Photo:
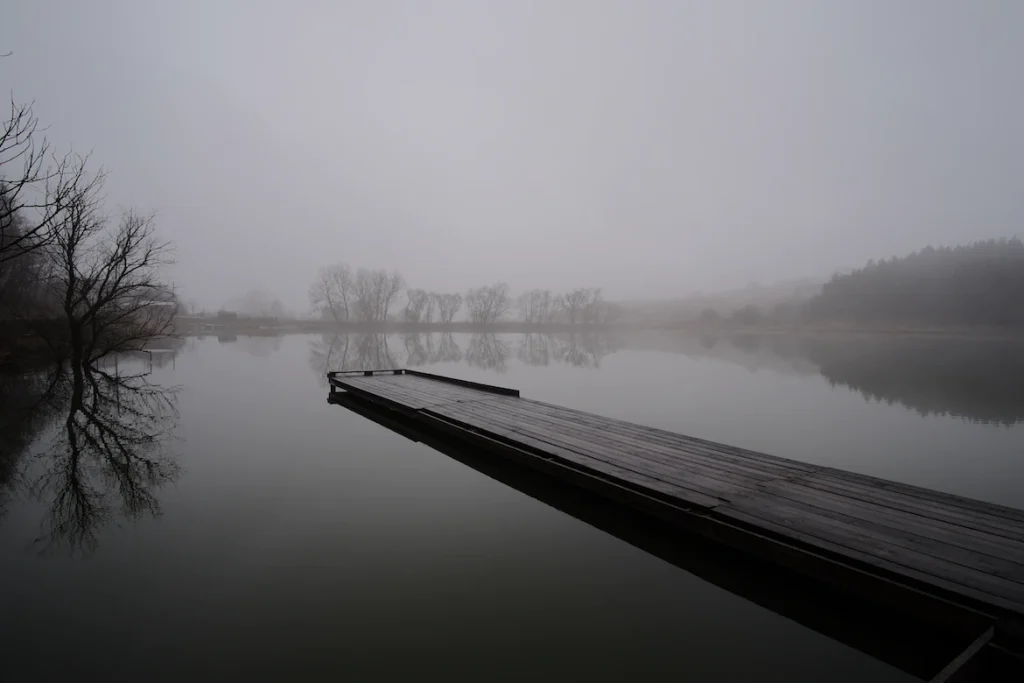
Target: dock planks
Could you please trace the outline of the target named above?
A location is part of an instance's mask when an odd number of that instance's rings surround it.
[[[577,484],[671,520],[742,549],[779,559],[785,566],[881,599],[905,599],[908,608],[934,610],[947,620],[990,623],[1009,640],[1019,645],[1024,621],[1024,511],[866,476],[750,451],[523,398],[515,391],[403,370],[328,374],[331,387],[396,412],[401,418],[488,447]]]

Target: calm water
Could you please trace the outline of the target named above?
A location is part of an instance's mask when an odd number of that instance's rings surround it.
[[[302,336],[190,340],[177,356],[160,358],[148,377],[124,385],[96,376],[69,423],[67,391],[16,424],[6,406],[3,447],[14,462],[1,469],[0,558],[5,588],[0,599],[0,680],[49,680],[75,672],[95,680],[182,680],[190,677],[256,680],[683,680],[736,681],[911,680],[901,671],[739,597],[433,450],[326,401],[325,369],[417,365],[441,373],[519,388],[526,396],[811,462],[826,464],[1024,508],[1024,350],[1011,341],[702,339],[652,333],[612,337],[471,336]],[[29,383],[3,385],[5,406],[26,405],[64,380],[42,376]],[[149,368],[139,361],[119,360],[118,373]]]

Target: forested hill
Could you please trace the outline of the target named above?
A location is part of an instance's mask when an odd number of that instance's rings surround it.
[[[903,325],[968,326],[1024,326],[1024,243],[1015,238],[985,241],[958,247],[927,248],[904,257],[872,262],[848,274],[836,275],[824,285],[821,293],[809,301],[805,309],[805,316],[808,320]]]

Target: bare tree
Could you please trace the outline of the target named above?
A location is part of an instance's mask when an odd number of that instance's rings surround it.
[[[536,314],[534,294],[537,290],[529,290],[520,295],[517,302],[522,321],[527,324],[536,324]]]
[[[8,118],[0,125],[0,269],[5,263],[45,247],[52,239],[52,222],[77,185],[68,179],[78,173],[80,182],[86,165],[74,153],[58,158],[51,156],[51,146],[42,134],[31,103],[16,103],[12,97]],[[53,165],[46,164],[48,158],[53,160]]]
[[[549,290],[534,289],[526,292],[519,297],[519,308],[523,322],[530,324],[543,324],[551,322],[552,305],[554,298]]]
[[[0,264],[39,248],[46,243],[52,208],[48,206],[40,186],[49,176],[43,165],[50,148],[45,138],[39,139],[38,121],[30,104],[20,104],[11,99],[9,116],[3,123],[0,132]],[[28,213],[41,213],[30,221]]]
[[[395,270],[389,275],[386,270],[375,270],[360,269],[356,274],[354,288],[356,309],[364,322],[382,322],[387,320],[390,309],[396,297],[403,287],[404,281],[401,275]]]
[[[437,309],[440,294],[431,292],[427,294],[427,299],[422,316],[422,322],[429,323],[433,322],[435,310]]]
[[[584,311],[588,304],[591,298],[591,290],[582,288],[568,292],[561,297],[561,306],[566,315],[569,325],[575,325],[582,320]]]
[[[58,197],[52,225],[52,243],[46,248],[47,268],[46,289],[52,300],[58,303],[67,325],[73,363],[91,362],[109,353],[140,349],[157,338],[171,336],[177,305],[172,290],[160,278],[160,270],[170,263],[170,245],[157,239],[152,217],[129,211],[122,216],[116,229],[111,229],[100,208],[99,197],[103,179],[102,173],[87,178],[78,167],[57,177],[55,191]]]
[[[603,299],[600,288],[593,288],[588,291],[589,295],[584,305],[582,312],[582,323],[589,325],[603,324],[605,316],[606,303]]]
[[[43,260],[39,251],[30,250],[18,254],[17,258],[12,257],[0,263],[0,321],[27,319],[40,312],[44,306],[39,296],[39,281],[42,275]],[[0,238],[1,243],[5,236],[23,234],[24,222],[20,215],[14,214],[9,217],[9,224],[2,230],[3,234]]]
[[[510,310],[512,304],[509,294],[509,286],[505,283],[498,283],[470,290],[465,298],[471,321],[480,324],[492,324]]]
[[[355,305],[360,319],[366,322],[371,322],[376,319],[377,303],[376,283],[373,271],[360,268],[356,274],[354,282]]]
[[[541,290],[535,296],[536,322],[545,324],[553,322],[553,318],[556,311],[556,297],[548,290]]]
[[[396,298],[404,287],[404,279],[397,270],[393,271],[390,275],[381,269],[378,275],[380,283],[380,306],[378,315],[378,319],[384,321],[388,319],[389,311]]]
[[[354,285],[350,267],[344,263],[321,268],[314,282],[309,291],[310,302],[313,310],[321,313],[322,317],[330,316],[336,323],[348,321],[350,317],[350,308],[354,298]]]
[[[555,323],[564,309],[564,295],[552,295],[548,307],[545,312],[544,321],[547,324]]]
[[[424,290],[420,289],[407,289],[406,294],[407,301],[404,313],[404,318],[406,322],[421,322],[428,305],[432,299],[432,295]]]
[[[441,322],[444,324],[450,324],[460,309],[463,303],[463,297],[457,293],[451,293],[449,294],[441,294],[437,295],[438,308]]]

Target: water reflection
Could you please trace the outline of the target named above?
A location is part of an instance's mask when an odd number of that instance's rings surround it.
[[[559,361],[576,367],[591,368],[599,368],[601,359],[612,352],[613,348],[610,337],[606,334],[592,333],[587,334],[570,333],[553,337],[556,357]]]
[[[430,362],[430,347],[431,335],[411,334],[406,334],[402,337],[406,351],[407,365],[412,366],[424,365]],[[426,341],[424,344],[424,337]]]
[[[523,334],[517,346],[517,358],[523,363],[533,366],[547,366],[553,361],[584,368],[598,368],[602,359],[614,350],[611,336],[606,333],[579,333],[574,332],[562,334]]]
[[[470,366],[500,373],[505,372],[513,356],[523,363],[532,366],[546,366],[554,362],[586,368],[598,368],[602,359],[617,348],[609,334],[601,332],[585,333],[545,334],[531,333],[520,335],[513,342],[493,333],[476,333],[471,335],[464,352],[451,333],[417,333],[397,335],[341,333],[321,336],[310,343],[309,365],[324,385],[327,371],[378,369],[421,366],[439,363],[456,363],[465,361]]]
[[[446,362],[459,362],[463,360],[463,354],[461,348],[454,339],[451,333],[437,334],[406,334],[402,337],[406,353],[406,365],[411,367]]]
[[[472,335],[465,354],[465,360],[471,366],[494,371],[501,374],[507,370],[507,362],[511,354],[511,349],[510,345],[493,334],[479,333]]]
[[[529,333],[522,335],[517,345],[516,357],[523,363],[532,366],[547,366],[551,362],[553,354],[553,336],[545,334]]]
[[[443,333],[440,337],[437,347],[436,354],[431,355],[430,363],[439,362],[461,362],[463,358],[462,350],[455,341],[450,333]]]
[[[20,410],[5,413],[3,455],[6,490],[22,490],[46,506],[40,534],[33,543],[42,551],[63,544],[74,550],[90,551],[96,547],[99,529],[118,519],[133,520],[161,512],[156,490],[179,477],[180,469],[168,449],[177,421],[177,390],[152,383],[145,372],[125,372],[106,367],[61,365],[40,373],[7,380],[21,385],[13,391],[20,397]]]
[[[618,350],[651,350],[710,358],[742,366],[754,372],[766,370],[804,376],[820,375],[834,385],[856,389],[866,400],[900,404],[923,415],[955,416],[975,422],[1008,425],[1024,421],[1024,386],[1016,379],[1024,374],[1024,344],[1012,339],[959,339],[871,335],[822,337],[803,337],[777,334],[699,335],[659,332],[604,332],[503,335],[480,333],[469,335],[464,350],[451,334],[326,334],[310,344],[309,364],[323,384],[327,370],[386,369],[458,362],[497,373],[508,371],[510,361],[538,367],[560,364],[593,369],[600,368],[604,358]]]
[[[931,340],[909,339],[896,342],[888,340],[861,340],[857,342],[810,339],[802,345],[803,353],[817,365],[822,375],[832,383],[852,387],[868,399],[902,404],[922,415],[952,415],[975,422],[1008,425],[1024,421],[1024,347],[1017,340],[993,340],[979,341],[947,340],[937,343]]]
[[[767,370],[807,376],[820,375],[832,384],[857,390],[866,400],[902,405],[922,415],[952,416],[978,423],[1011,425],[1024,421],[1024,385],[1018,379],[1024,375],[1024,344],[1015,339],[1000,339],[858,335],[806,337],[773,334],[763,335],[746,334],[720,337],[677,335],[634,334],[629,337],[626,347],[665,351],[697,357],[708,357],[742,366],[754,371]]]
[[[283,337],[279,335],[266,335],[262,336],[252,335],[244,335],[233,339],[232,348],[239,350],[250,356],[258,358],[263,358],[268,357],[280,350]]]
[[[32,444],[53,421],[59,413],[59,406],[52,398],[58,394],[58,372],[39,372],[0,373],[0,405],[4,406],[0,414],[0,519],[6,513],[8,499],[15,493],[18,484],[21,459]]]
[[[326,334],[310,342],[309,366],[319,377],[321,386],[326,386],[326,372],[333,371],[379,369],[394,369],[402,366],[408,360],[408,351],[404,354],[395,352],[392,348],[388,335],[376,333],[364,334]]]

